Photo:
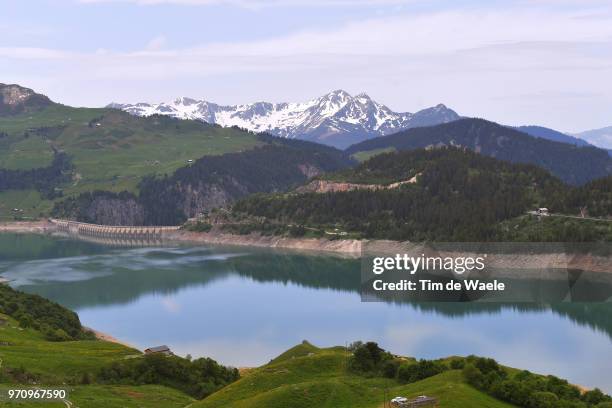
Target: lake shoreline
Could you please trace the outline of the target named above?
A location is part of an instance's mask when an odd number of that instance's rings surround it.
[[[104,341],[121,345],[130,348],[140,351],[138,348],[126,342],[120,340],[113,336],[103,332],[97,330],[90,327],[83,326],[83,329],[90,332],[94,334],[97,340]]]
[[[183,229],[164,231],[160,243],[184,243],[198,245],[206,244],[210,245],[277,249],[354,258],[359,258],[367,254],[379,256],[395,256],[395,254],[428,252],[425,248],[427,244],[384,240],[308,238],[297,238],[281,236],[263,235],[256,233],[242,235],[227,233],[213,229],[209,232],[196,232]],[[508,254],[489,257],[489,263],[495,268],[514,269],[510,276],[531,269],[573,269],[594,272],[607,280],[612,279],[612,260],[609,256],[587,255],[579,256],[561,253],[543,255],[524,253]],[[60,231],[53,222],[45,221],[17,221],[0,224],[0,233],[27,233],[68,236],[65,232]],[[449,251],[435,251],[437,255],[457,256],[453,250]],[[80,239],[91,240],[86,235]],[[92,242],[100,242],[94,238]]]
[[[352,256],[359,256],[366,243],[373,242],[368,240],[346,239],[331,240],[323,238],[295,238],[275,236],[265,236],[257,234],[242,235],[230,234],[219,232],[195,232],[184,230],[180,230],[164,234],[164,240],[179,242],[220,245],[243,246],[267,248],[274,248],[336,253]],[[59,231],[53,223],[46,221],[17,221],[0,223],[0,233],[23,233],[52,234]]]

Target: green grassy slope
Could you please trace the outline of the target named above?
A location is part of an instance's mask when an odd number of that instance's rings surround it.
[[[0,407],[58,407],[118,408],[122,407],[165,408],[191,407],[196,408],[230,407],[237,408],[382,408],[384,400],[397,396],[413,398],[424,394],[438,399],[442,408],[464,408],[473,407],[496,408],[511,408],[511,405],[498,400],[468,385],[461,370],[449,370],[416,382],[405,384],[395,379],[355,374],[347,369],[349,354],[344,347],[319,348],[305,342],[287,351],[263,366],[248,371],[237,381],[199,401],[175,389],[157,385],[118,385],[84,384],[78,379],[114,362],[139,358],[140,352],[125,346],[101,341],[83,341],[49,342],[36,330],[20,328],[15,320],[5,315],[0,315]],[[8,389],[64,389],[69,393],[65,401],[6,401]],[[14,370],[22,367],[31,380],[15,381]],[[516,370],[506,368],[510,373]]]
[[[194,408],[230,407],[241,408],[304,408],[308,407],[329,408],[382,408],[386,389],[388,397],[399,396],[414,397],[425,394],[439,398],[441,407],[455,408],[474,407],[502,408],[511,406],[486,395],[464,383],[460,371],[448,371],[416,383],[403,385],[394,380],[382,378],[369,378],[352,374],[346,370],[347,356],[345,349],[340,347],[320,349],[305,342],[286,352],[266,365],[251,371],[238,381],[213,394],[202,401],[193,404]]]
[[[68,391],[68,401],[79,407],[105,408],[139,407],[164,408],[183,407],[191,403],[193,399],[179,391],[167,387],[155,385],[132,386],[122,385],[64,385],[68,381],[74,384],[85,373],[94,373],[101,367],[118,360],[140,356],[139,351],[114,343],[93,340],[83,341],[49,342],[37,330],[20,328],[15,320],[5,315],[0,315],[0,366],[4,368],[25,368],[27,372],[38,376],[37,388],[62,388]],[[31,387],[18,384],[2,383],[0,387],[0,406],[13,407],[66,407],[65,403],[56,401],[40,402],[2,402],[1,398],[5,396],[8,389]]]
[[[165,118],[140,118],[128,115],[122,112],[110,111],[91,128],[82,126],[66,129],[58,139],[57,143],[72,156],[78,175],[71,192],[90,190],[92,186],[98,186],[113,191],[127,190],[132,192],[142,176],[149,174],[170,174],[180,167],[184,167],[189,159],[194,160],[205,155],[216,155],[251,148],[257,144],[256,136],[234,129],[226,129],[193,121],[181,121]]]
[[[353,154],[352,157],[357,160],[357,161],[362,162],[366,161],[375,156],[384,153],[386,153],[398,151],[393,147],[388,147],[386,148],[382,148],[364,151],[359,151]]]
[[[52,209],[53,203],[52,201],[43,199],[38,191],[30,189],[28,190],[12,190],[0,192],[0,222],[14,219],[15,215],[18,215],[24,218],[35,218],[42,213],[48,213]],[[14,213],[13,209],[23,209],[23,213]]]
[[[47,377],[54,381],[61,381],[80,378],[82,374],[95,371],[98,367],[116,360],[132,356],[138,356],[141,352],[118,344],[95,340],[56,342],[46,341],[41,333],[33,329],[23,329],[12,319],[0,314],[0,320],[9,319],[0,325],[0,343],[9,345],[0,347],[0,354],[4,366],[13,367],[26,367],[29,372],[40,375],[43,380]]]
[[[6,136],[0,138],[0,168],[13,169],[27,169],[47,166],[52,162],[54,149],[65,151],[72,157],[75,169],[72,183],[63,187],[64,196],[97,189],[112,191],[134,191],[142,176],[154,174],[171,174],[178,168],[186,166],[190,159],[194,160],[206,155],[216,155],[250,149],[261,143],[255,135],[232,128],[223,128],[195,121],[181,121],[166,117],[139,118],[114,109],[73,108],[61,105],[52,105],[40,112],[0,117],[0,129]],[[5,208],[24,208],[24,216],[35,216],[51,207],[51,203],[32,196],[32,191],[23,193],[31,198],[20,204],[13,192],[0,192],[0,216],[12,216]]]
[[[89,385],[85,386],[71,386],[65,387],[68,393],[66,400],[71,403],[72,407],[85,408],[180,408],[187,406],[195,400],[178,391],[167,387],[155,385],[129,386],[110,386]],[[4,402],[3,407],[12,408],[65,408],[67,403],[60,401],[15,401],[13,402]],[[10,388],[16,388],[0,384],[0,391],[6,395],[6,391]]]

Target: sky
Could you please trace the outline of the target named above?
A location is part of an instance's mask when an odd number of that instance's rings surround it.
[[[112,102],[162,102],[181,96],[200,98],[223,104],[238,104],[264,100],[272,102],[304,101],[341,88],[354,95],[363,92],[396,111],[416,111],[442,102],[462,115],[484,118],[509,125],[544,125],[569,133],[612,125],[612,0],[147,0],[0,0],[0,82],[20,84],[45,94],[58,102],[76,106],[100,107]]]

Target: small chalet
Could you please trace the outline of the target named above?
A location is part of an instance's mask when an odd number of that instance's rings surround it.
[[[160,346],[158,346],[145,349],[144,353],[148,355],[151,354],[163,354],[168,356],[172,356],[173,354],[168,346],[164,345]]]

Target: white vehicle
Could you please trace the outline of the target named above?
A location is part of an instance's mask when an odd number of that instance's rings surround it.
[[[392,399],[391,400],[391,404],[397,405],[404,404],[409,400],[405,397],[396,397]]]

